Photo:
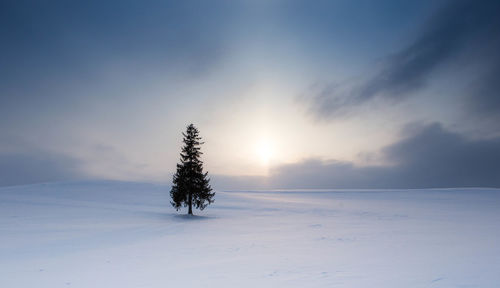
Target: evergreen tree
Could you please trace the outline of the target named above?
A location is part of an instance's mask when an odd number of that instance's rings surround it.
[[[215,194],[209,184],[208,172],[203,173],[203,163],[200,159],[201,154],[200,147],[202,144],[198,129],[191,123],[187,128],[186,133],[182,133],[184,145],[180,157],[180,162],[177,166],[176,174],[173,177],[173,184],[170,193],[172,199],[171,203],[178,211],[181,206],[189,206],[188,214],[192,214],[192,207],[194,206],[202,211],[208,205],[214,202],[213,198]]]

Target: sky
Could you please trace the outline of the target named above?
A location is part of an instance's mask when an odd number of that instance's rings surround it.
[[[422,188],[449,187],[500,187],[500,8],[499,1],[432,0],[424,1],[125,1],[7,1],[0,2],[0,186],[56,181],[99,179],[169,183],[179,158],[183,132],[190,122],[198,127],[205,142],[202,148],[204,165],[215,189]]]

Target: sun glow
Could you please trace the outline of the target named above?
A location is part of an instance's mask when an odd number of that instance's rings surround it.
[[[262,139],[264,140],[259,141],[256,146],[256,153],[262,164],[267,166],[272,158],[274,154],[274,151],[272,143],[268,140],[266,139]]]

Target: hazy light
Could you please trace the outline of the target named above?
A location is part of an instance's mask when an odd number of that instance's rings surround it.
[[[257,141],[255,152],[256,150],[256,154],[260,160],[261,164],[266,166],[269,165],[270,161],[274,155],[274,148],[271,142],[267,139],[261,139],[258,143]]]

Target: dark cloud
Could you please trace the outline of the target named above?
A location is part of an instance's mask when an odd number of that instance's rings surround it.
[[[448,187],[475,186],[500,187],[500,138],[477,140],[469,140],[460,135],[445,130],[438,123],[425,127],[414,135],[400,142],[385,148],[383,152],[386,158],[395,164],[392,177],[398,177],[399,185],[405,185],[409,187]]]
[[[485,116],[495,116],[496,120],[500,122],[500,81],[498,81],[500,73],[500,53],[500,45],[496,45],[499,50],[496,51],[499,55],[492,56],[490,60],[491,62],[487,70],[485,71],[470,84],[466,92],[473,97],[468,98],[469,102],[467,108],[473,111],[476,115]]]
[[[68,156],[41,151],[33,150],[28,152],[0,153],[0,186],[5,186],[27,184],[55,181],[61,181],[83,179],[87,178],[80,168],[81,164],[79,160]]]
[[[310,159],[299,163],[280,166],[275,168],[269,178],[239,180],[235,183],[225,182],[222,187],[233,188],[264,189],[268,188],[283,189],[373,188],[432,188],[455,187],[500,187],[500,138],[480,140],[469,140],[460,135],[446,130],[439,124],[433,124],[418,128],[407,128],[405,132],[408,136],[402,140],[381,150],[383,159],[390,164],[383,166],[356,166],[349,162],[329,161],[323,161],[316,159]]]
[[[470,99],[477,104],[472,105],[471,111],[477,113],[487,113],[500,110],[498,86],[498,72],[500,68],[500,57],[498,53],[500,49],[500,1],[475,1],[462,0],[451,1],[434,15],[426,24],[423,30],[412,44],[385,59],[375,75],[358,83],[329,84],[318,87],[314,87],[305,93],[312,95],[311,104],[311,111],[320,118],[326,118],[338,115],[355,106],[360,105],[376,97],[395,101],[409,97],[412,93],[425,87],[427,82],[434,76],[436,71],[444,66],[452,59],[461,59],[462,70],[472,63],[479,68],[469,75],[470,84],[467,92]],[[457,71],[445,71],[453,75]]]
[[[115,94],[123,96],[129,90],[155,76],[171,71],[186,78],[194,78],[211,70],[226,52],[226,36],[231,26],[226,23],[237,23],[238,16],[236,12],[229,13],[230,6],[224,2],[209,3],[202,1],[196,3],[180,1],[65,1],[7,1],[0,2],[0,78],[0,117],[28,112],[42,117],[62,106],[64,110],[75,109],[90,101],[99,101],[104,97],[109,98]],[[118,78],[117,83],[107,83],[104,77],[111,67],[115,67],[114,76]]]
[[[32,67],[38,64],[50,64],[42,68],[50,69],[64,65],[78,65],[72,69],[81,68],[82,62],[91,57],[93,61],[102,61],[115,55],[133,57],[138,61],[152,60],[164,64],[175,62],[210,61],[223,40],[222,32],[227,32],[226,21],[237,21],[235,13],[226,13],[231,6],[223,2],[207,3],[202,2],[190,3],[175,1],[105,1],[50,1],[46,2],[32,1],[2,1],[0,13],[0,32],[5,41],[0,49],[23,69],[25,64]]]

